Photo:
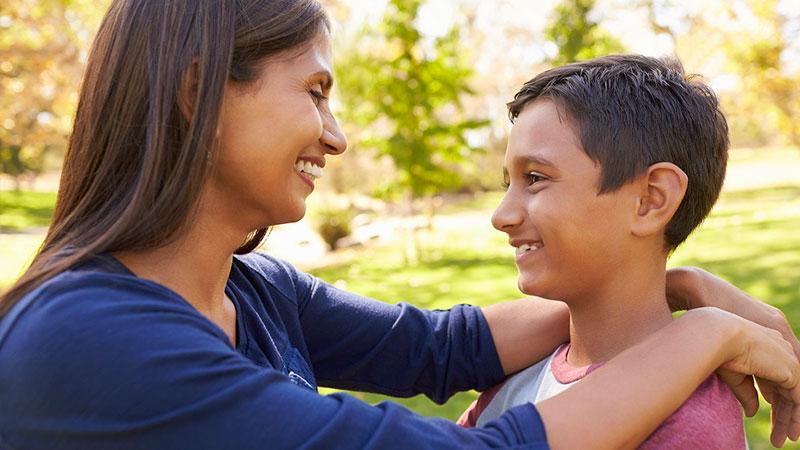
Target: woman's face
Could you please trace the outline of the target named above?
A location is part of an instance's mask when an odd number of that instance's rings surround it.
[[[332,84],[330,37],[327,30],[323,30],[301,53],[270,58],[265,62],[260,78],[251,84],[240,85],[229,82],[223,99],[218,137],[219,143],[213,164],[209,187],[214,201],[214,209],[223,213],[226,217],[241,221],[244,228],[248,230],[301,220],[305,212],[305,199],[314,190],[314,180],[322,175],[326,155],[339,155],[346,149],[347,142],[330,110],[327,98]]]

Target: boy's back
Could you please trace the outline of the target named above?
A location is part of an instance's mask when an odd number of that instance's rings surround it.
[[[724,181],[728,144],[727,125],[712,90],[694,78],[685,76],[678,62],[631,55],[605,57],[551,69],[528,81],[508,105],[513,124],[503,165],[507,192],[492,217],[493,226],[508,235],[519,271],[518,286],[523,293],[564,301],[570,308],[570,343],[549,359],[510,378],[504,385],[482,395],[475,409],[466,413],[464,423],[483,425],[514,404],[541,401],[556,394],[629,347],[670,323],[672,317],[666,299],[666,262],[669,255],[709,213]],[[713,376],[643,444],[652,448],[744,448],[742,414],[732,393]]]

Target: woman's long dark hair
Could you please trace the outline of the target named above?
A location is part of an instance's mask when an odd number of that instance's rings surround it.
[[[0,317],[27,293],[55,275],[81,263],[99,253],[158,248],[174,240],[190,221],[209,171],[208,155],[213,145],[226,81],[246,83],[256,80],[266,57],[297,48],[312,40],[329,22],[322,7],[314,0],[113,0],[96,36],[87,65],[73,130],[63,167],[54,216],[45,239],[29,268],[0,299]],[[186,120],[178,107],[178,94],[183,78],[196,62],[196,93],[190,121]],[[257,247],[267,232],[265,227],[250,234],[236,253],[247,253]]]

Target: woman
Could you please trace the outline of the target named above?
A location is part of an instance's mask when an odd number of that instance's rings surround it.
[[[158,0],[116,0],[103,21],[91,53],[52,224],[44,244],[27,273],[3,296],[0,326],[0,447],[5,448],[464,448],[527,445],[531,448],[615,447],[636,445],[680,404],[709,373],[722,365],[750,414],[757,405],[747,373],[763,377],[780,423],[798,417],[800,367],[780,334],[714,308],[695,309],[642,344],[622,354],[576,388],[543,403],[516,407],[485,430],[464,430],[445,420],[423,418],[390,403],[372,407],[343,394],[319,396],[317,384],[406,396],[421,392],[440,402],[461,389],[484,388],[546,354],[566,336],[567,316],[560,306],[542,306],[535,318],[522,317],[518,301],[484,309],[458,306],[447,312],[427,312],[405,305],[391,306],[344,292],[265,255],[249,255],[272,225],[299,220],[327,157],[342,154],[347,144],[326,103],[332,85],[329,28],[323,9],[313,0],[268,0],[165,2]],[[675,300],[716,281],[706,276],[694,283],[692,270],[671,274]],[[800,431],[776,424],[776,440]],[[745,302],[755,316],[764,317],[768,309]]]

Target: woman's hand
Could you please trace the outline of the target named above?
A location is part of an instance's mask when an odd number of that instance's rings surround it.
[[[667,271],[666,283],[668,301],[672,310],[677,311],[709,306],[717,307],[763,326],[780,332],[784,339],[792,345],[794,353],[800,358],[800,342],[795,335],[782,311],[772,306],[753,298],[743,291],[730,283],[702,269],[695,267],[679,267]]]
[[[728,320],[735,326],[737,321],[741,331],[735,336],[728,359],[718,370],[720,377],[731,386],[736,386],[735,393],[742,403],[748,416],[752,416],[758,410],[758,399],[751,375],[755,376],[764,397],[772,406],[771,418],[772,426],[771,441],[774,446],[781,447],[787,438],[797,440],[800,434],[800,371],[793,345],[788,342],[780,332],[737,317],[715,308],[701,308],[688,313],[699,312],[706,314],[717,314],[723,320]]]
[[[714,306],[778,332],[791,347],[796,357],[800,358],[800,343],[782,311],[777,308],[755,299],[726,281],[702,269],[694,267],[680,267],[667,271],[667,296],[672,310],[681,310],[709,306]],[[755,378],[763,397],[772,405],[772,443],[776,446],[782,445],[788,435],[796,437],[800,432],[800,424],[786,422],[786,418],[791,416],[790,410],[798,406],[787,393],[772,381]],[[721,379],[727,383],[742,404],[746,415],[751,416],[755,414],[759,406],[757,393],[753,387],[753,378],[721,369],[717,372]]]

